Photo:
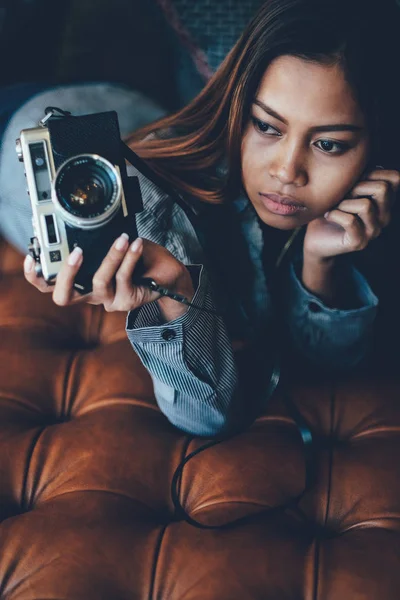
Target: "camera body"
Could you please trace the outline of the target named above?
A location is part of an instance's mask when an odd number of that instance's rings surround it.
[[[75,277],[74,288],[84,295],[92,290],[92,278],[116,238],[123,232],[127,233],[132,242],[137,236],[135,214],[143,209],[139,183],[137,177],[128,177],[123,155],[117,114],[113,111],[76,117],[57,109],[46,109],[47,115],[38,127],[22,130],[16,144],[16,149],[19,160],[24,163],[27,187],[32,209],[32,219],[34,234],[28,249],[36,262],[36,270],[50,284],[54,282],[63,264],[74,247],[79,246],[83,251],[83,263]],[[135,278],[141,274],[135,271]]]

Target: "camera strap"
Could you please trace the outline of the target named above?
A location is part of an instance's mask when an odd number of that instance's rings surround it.
[[[192,205],[191,205],[178,194],[175,188],[164,179],[154,172],[145,161],[138,156],[126,143],[120,142],[122,146],[122,153],[125,159],[150,181],[167,194],[180,206],[187,216],[197,234],[198,232],[198,227],[197,212]]]

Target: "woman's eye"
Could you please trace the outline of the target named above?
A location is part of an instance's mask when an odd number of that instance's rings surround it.
[[[336,142],[329,140],[320,140],[316,142],[315,141],[315,145],[326,153],[334,154],[338,154],[344,152],[348,147],[348,145],[343,143]]]
[[[265,134],[279,136],[281,135],[279,131],[267,123],[260,120],[254,117],[251,117],[252,123],[253,121],[254,126],[260,133]]]

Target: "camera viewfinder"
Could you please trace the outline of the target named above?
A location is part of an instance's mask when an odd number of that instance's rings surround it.
[[[41,141],[42,142],[33,143],[29,145],[31,156],[32,166],[34,174],[36,186],[38,202],[51,201],[51,185],[48,162],[47,160],[45,142]]]

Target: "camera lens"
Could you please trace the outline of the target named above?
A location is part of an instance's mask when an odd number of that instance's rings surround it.
[[[73,224],[82,226],[82,219],[87,222],[88,227],[98,226],[106,222],[117,207],[121,192],[121,184],[119,176],[114,166],[103,158],[96,155],[82,155],[72,158],[62,165],[55,179],[55,194],[60,206],[63,210],[64,216],[68,215],[67,220]]]

